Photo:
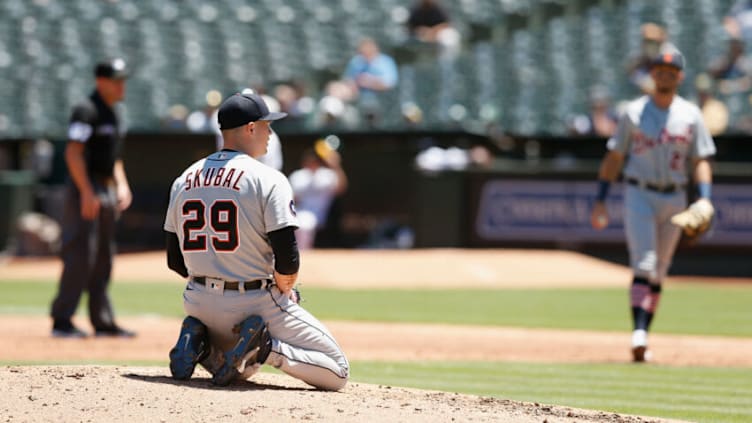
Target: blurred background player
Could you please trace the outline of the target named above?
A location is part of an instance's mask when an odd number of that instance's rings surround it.
[[[107,293],[115,250],[115,223],[120,213],[129,207],[132,196],[121,157],[123,128],[114,108],[115,104],[124,100],[127,72],[125,60],[116,59],[100,63],[95,67],[96,89],[87,100],[75,106],[70,119],[65,157],[69,176],[63,221],[63,235],[61,252],[63,267],[57,295],[52,305],[51,315],[53,319],[52,335],[56,337],[86,337],[86,333],[73,325],[71,319],[75,312],[83,290],[88,292],[89,318],[97,336],[110,336],[131,337],[135,334],[118,326],[115,322],[112,307]]]
[[[606,87],[598,85],[591,87],[589,96],[590,102],[589,114],[583,114],[575,115],[569,123],[570,130],[573,134],[580,135],[587,135],[603,137],[609,137],[615,133],[618,118],[616,113],[612,107],[610,96]]]
[[[746,55],[744,39],[731,37],[728,41],[727,49],[723,54],[714,59],[708,67],[707,72],[715,81],[719,92],[725,96],[731,96],[737,94],[743,94],[749,92],[752,87],[752,60]]]
[[[681,234],[681,229],[670,222],[671,217],[686,208],[688,176],[690,172],[698,188],[698,197],[710,202],[712,173],[708,158],[716,153],[715,145],[703,121],[703,117],[698,107],[677,95],[678,88],[684,77],[684,58],[679,51],[668,45],[652,62],[651,74],[655,87],[654,94],[643,96],[629,103],[621,117],[616,134],[607,141],[608,151],[600,166],[598,192],[591,216],[591,225],[599,231],[608,225],[608,215],[605,202],[610,185],[616,179],[623,167],[625,185],[624,202],[624,223],[633,277],[631,288],[631,304],[633,323],[632,352],[635,363],[649,359],[647,334],[660,300],[663,280],[666,276]]]
[[[337,150],[324,140],[318,140],[312,148],[307,149],[302,153],[301,163],[302,167],[290,174],[289,179],[294,193],[299,225],[296,235],[299,249],[304,250],[314,248],[317,232],[323,229],[327,223],[333,201],[347,191],[348,183],[347,177],[341,165],[341,156]]]
[[[739,38],[748,43],[752,42],[752,0],[736,0],[726,15],[723,20],[723,26],[727,33],[732,38]]]

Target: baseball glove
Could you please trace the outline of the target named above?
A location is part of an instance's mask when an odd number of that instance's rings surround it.
[[[671,222],[682,229],[685,235],[691,239],[696,239],[703,235],[710,228],[715,212],[713,205],[709,200],[702,198],[692,203],[686,210],[672,216]]]

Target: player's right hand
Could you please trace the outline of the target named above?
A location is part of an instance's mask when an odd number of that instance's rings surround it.
[[[100,207],[100,199],[91,191],[81,192],[80,200],[81,216],[84,220],[91,220],[95,219],[98,215]]]
[[[597,230],[601,230],[607,227],[609,222],[607,209],[604,202],[595,202],[593,209],[591,213],[591,226]]]

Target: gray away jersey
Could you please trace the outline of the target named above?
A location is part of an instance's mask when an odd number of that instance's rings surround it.
[[[187,269],[192,276],[206,276],[231,281],[243,281],[269,278],[273,271],[273,254],[267,233],[289,226],[298,227],[294,209],[292,189],[287,179],[282,173],[263,164],[243,153],[231,151],[219,151],[192,164],[172,184],[169,203],[164,225],[165,230],[177,234]]]
[[[714,143],[702,119],[699,107],[676,95],[668,109],[662,109],[656,106],[649,96],[644,96],[629,103],[619,121],[617,131],[607,144],[608,149],[621,152],[628,156],[623,172],[625,177],[634,178],[642,181],[661,185],[686,184],[688,177],[687,163],[692,159],[706,158],[715,154],[716,150]]]

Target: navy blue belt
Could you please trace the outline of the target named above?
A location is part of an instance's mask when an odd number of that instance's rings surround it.
[[[262,279],[264,280],[246,281],[223,281],[225,290],[239,290],[239,286],[243,286],[244,290],[255,290],[263,288],[272,284],[274,282],[269,279]],[[209,283],[210,285],[213,278],[209,278],[201,276],[195,277],[195,276],[190,278],[193,282],[202,285],[207,286],[207,279],[209,279]]]
[[[654,184],[648,182],[644,182],[634,178],[627,178],[626,181],[628,184],[640,187],[649,190],[660,193],[672,193],[678,191],[683,190],[687,187],[685,185],[677,184],[668,185],[662,186]]]

